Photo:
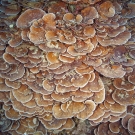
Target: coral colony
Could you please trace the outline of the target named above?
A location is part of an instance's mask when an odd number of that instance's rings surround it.
[[[125,1],[119,0],[32,0],[28,1],[24,0],[1,0],[0,7],[0,134],[5,135],[83,135],[134,135],[135,133],[135,3],[129,0]]]

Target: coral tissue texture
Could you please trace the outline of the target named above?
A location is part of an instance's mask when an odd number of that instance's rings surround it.
[[[130,1],[112,0],[62,0],[40,1],[36,0],[26,1],[8,1],[2,0],[0,4],[0,103],[0,132],[7,133],[13,135],[24,135],[69,134],[76,135],[80,134],[101,135],[116,135],[120,134],[127,135],[135,135],[135,28],[135,3]]]

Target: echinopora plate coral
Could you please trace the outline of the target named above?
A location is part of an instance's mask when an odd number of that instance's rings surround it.
[[[60,135],[64,134],[71,135],[86,134],[95,135],[113,135],[118,134],[131,135],[135,134],[135,4],[133,1],[109,0],[45,0],[17,1],[1,0],[0,7],[0,134],[23,135]]]

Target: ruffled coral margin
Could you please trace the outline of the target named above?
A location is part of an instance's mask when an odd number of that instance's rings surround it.
[[[70,0],[57,1],[11,1],[1,1],[0,8],[0,95],[1,108],[0,115],[0,130],[4,133],[9,133],[13,135],[31,135],[60,134],[70,134],[74,135],[83,134],[107,135],[124,134],[135,134],[135,85],[135,32],[134,27],[135,7],[135,3],[130,2],[99,0],[78,0],[74,1]]]

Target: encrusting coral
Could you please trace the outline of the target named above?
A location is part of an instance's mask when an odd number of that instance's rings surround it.
[[[0,6],[0,89],[0,98],[1,106],[0,131],[7,132],[13,135],[44,135],[48,132],[52,134],[62,133],[64,131],[74,135],[78,134],[77,127],[79,127],[78,130],[86,124],[87,125],[83,130],[88,133],[97,135],[104,134],[114,134],[123,133],[131,135],[135,133],[134,120],[135,108],[134,110],[135,100],[135,33],[134,26],[135,8],[135,3],[131,2],[125,2],[109,0],[79,0],[45,1],[13,1],[11,2],[2,0]]]

